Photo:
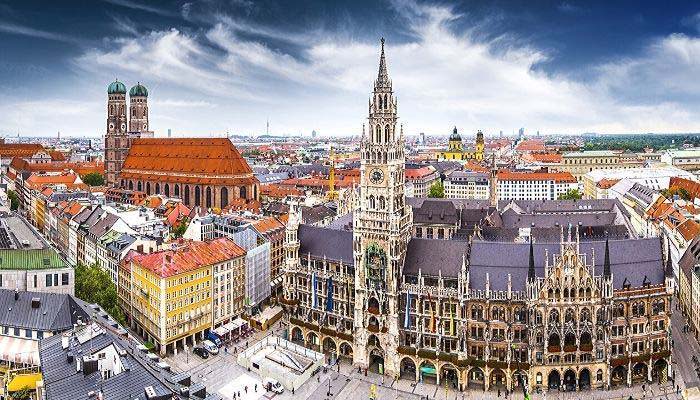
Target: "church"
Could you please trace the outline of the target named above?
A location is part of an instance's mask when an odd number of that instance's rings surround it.
[[[117,80],[108,86],[107,120],[107,132],[105,136],[105,162],[106,184],[111,188],[180,198],[187,207],[225,208],[235,202],[238,207],[257,204],[259,197],[259,183],[247,162],[228,138],[155,138],[149,129],[148,108],[148,89],[139,83],[130,89],[128,111],[126,101],[126,86]]]
[[[449,137],[448,142],[448,148],[444,151],[438,153],[436,157],[438,161],[444,160],[467,161],[484,161],[484,139],[482,131],[477,132],[476,137],[475,148],[471,148],[467,149],[463,148],[462,138],[458,132],[457,127],[455,126],[452,133]]]
[[[673,281],[667,246],[657,238],[636,238],[631,232],[630,223],[617,200],[589,200],[586,204],[563,201],[541,202],[513,201],[490,207],[488,202],[430,199],[421,202],[407,201],[404,191],[405,144],[402,126],[397,126],[397,102],[389,76],[382,38],[379,70],[371,97],[367,130],[363,129],[360,147],[361,167],[359,208],[338,223],[323,227],[304,225],[298,207],[292,207],[286,231],[283,304],[289,321],[287,336],[294,342],[393,379],[405,379],[450,386],[459,390],[588,390],[666,381],[671,362],[670,316]],[[414,224],[418,216],[459,228],[449,239],[414,238]]]

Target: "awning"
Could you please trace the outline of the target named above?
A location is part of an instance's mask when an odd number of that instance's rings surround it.
[[[7,336],[0,336],[0,360],[9,362],[36,365],[36,366],[40,365],[39,350],[39,341],[32,340]]]
[[[214,333],[219,336],[222,337],[231,331],[224,326],[222,326],[215,329],[214,328]]]
[[[283,277],[282,276],[278,276],[278,277],[274,279],[270,282],[270,286],[273,287],[274,287],[281,284],[283,279]]]
[[[24,374],[15,376],[9,383],[7,388],[9,392],[13,392],[21,390],[26,387],[32,390],[36,390],[36,383],[42,380],[42,375],[39,373],[34,373],[32,374]]]

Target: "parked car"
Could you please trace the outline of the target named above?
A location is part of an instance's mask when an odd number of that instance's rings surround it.
[[[202,345],[210,354],[214,355],[218,354],[219,350],[219,348],[213,342],[209,340],[202,341]]]
[[[263,385],[267,390],[275,393],[280,394],[284,392],[284,388],[277,380],[268,377],[263,380]]]
[[[222,341],[221,337],[214,332],[212,331],[210,331],[207,336],[207,339],[213,342],[217,347],[221,347],[222,345]]]
[[[207,359],[209,356],[209,352],[202,346],[195,346],[193,349],[193,353],[199,356],[204,359]]]

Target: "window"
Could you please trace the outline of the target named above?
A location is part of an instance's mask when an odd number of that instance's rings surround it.
[[[33,282],[34,288],[37,288],[38,284],[38,275],[34,275],[33,278]]]
[[[13,331],[13,335],[16,336],[20,336],[20,329],[15,327]]]
[[[62,273],[62,280],[61,284],[64,285],[68,285],[69,283],[69,273]]]
[[[47,274],[46,276],[45,274],[46,286],[46,287],[50,287],[53,286],[52,276],[51,274]]]
[[[0,274],[0,287],[4,286],[3,285],[2,278],[2,274]]]
[[[25,332],[25,337],[28,338],[32,338],[32,331],[30,329],[26,329]]]

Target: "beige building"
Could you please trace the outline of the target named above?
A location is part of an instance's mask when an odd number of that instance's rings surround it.
[[[569,172],[576,178],[578,182],[581,182],[585,174],[591,171],[599,169],[609,169],[632,168],[644,166],[645,161],[638,157],[629,157],[629,153],[624,153],[606,150],[600,151],[592,151],[572,152],[563,154],[561,164],[556,167],[552,167],[562,172]]]
[[[445,198],[456,199],[462,199],[485,200],[489,199],[489,174],[485,173],[464,171],[454,171],[444,180],[444,190]]]

